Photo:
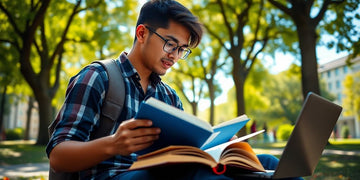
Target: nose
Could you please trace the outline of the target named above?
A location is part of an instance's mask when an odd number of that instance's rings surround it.
[[[175,62],[177,62],[179,58],[178,49],[176,49],[172,52],[170,53],[166,53],[168,54],[168,58],[174,61]]]

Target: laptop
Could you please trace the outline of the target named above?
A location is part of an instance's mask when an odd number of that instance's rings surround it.
[[[329,101],[326,99],[314,93],[309,92],[305,100],[295,126],[291,135],[282,154],[277,167],[275,170],[269,170],[266,172],[257,172],[245,174],[239,173],[235,177],[250,178],[277,179],[293,177],[303,177],[312,175],[314,171],[336,123],[342,110],[342,107]]]

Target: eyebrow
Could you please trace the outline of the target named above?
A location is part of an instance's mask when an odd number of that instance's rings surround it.
[[[169,38],[174,41],[178,44],[179,42],[180,41],[176,38],[170,35],[166,35],[165,37]],[[189,47],[189,45],[187,44],[185,44],[183,45],[178,47]]]

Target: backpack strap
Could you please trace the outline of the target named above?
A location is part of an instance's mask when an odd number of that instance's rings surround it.
[[[109,81],[109,86],[105,98],[100,119],[100,124],[97,130],[92,134],[91,139],[99,138],[110,134],[113,128],[116,121],[120,115],[122,111],[124,105],[125,95],[125,86],[120,67],[118,65],[114,59],[108,59],[95,61],[92,63],[99,63],[104,67],[107,72]]]

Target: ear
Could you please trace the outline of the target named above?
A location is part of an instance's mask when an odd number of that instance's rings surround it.
[[[141,24],[137,26],[136,29],[136,34],[137,40],[139,43],[143,43],[145,41],[145,37],[146,37],[148,32],[146,31],[146,27],[142,24]]]

